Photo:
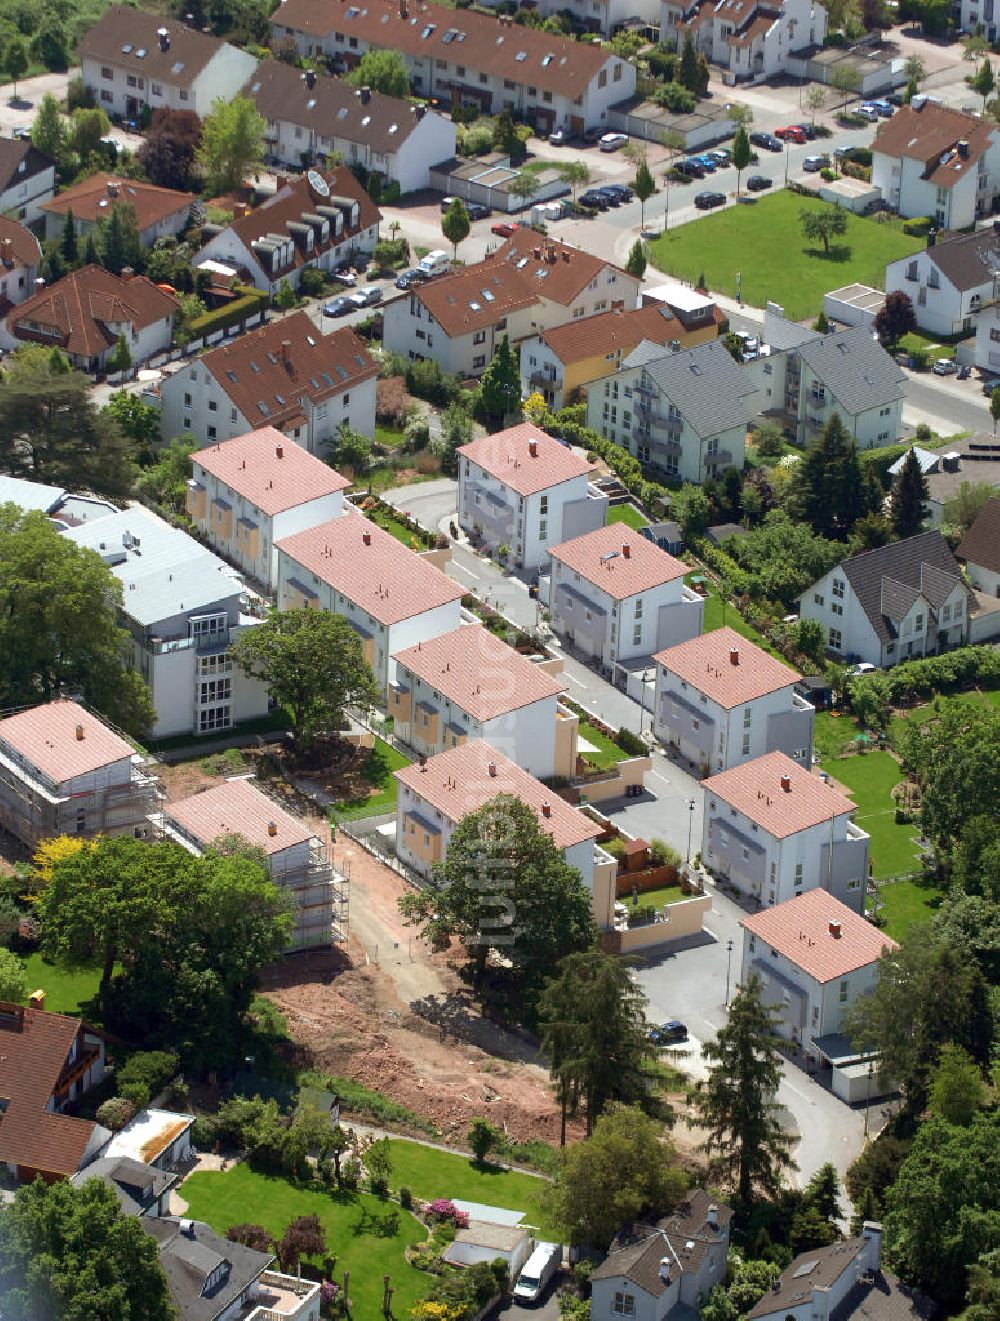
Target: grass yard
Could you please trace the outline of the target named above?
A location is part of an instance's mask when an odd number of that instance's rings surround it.
[[[376,509],[366,513],[368,517],[409,549],[419,553],[425,548],[421,543],[418,537],[401,522],[390,513],[383,509]]]
[[[969,692],[939,697],[930,703],[894,716],[890,722],[890,738],[894,743],[903,728],[909,724],[924,725],[941,713],[950,705],[957,704],[1000,708],[1000,689],[986,692],[976,690]]]
[[[398,487],[434,480],[440,476],[440,468],[430,472],[423,472],[413,469],[403,471],[388,464],[376,464],[355,483],[358,490],[370,490],[376,494]]]
[[[398,783],[393,772],[410,763],[409,759],[402,753],[377,736],[363,775],[372,788],[367,798],[333,803],[331,811],[334,820],[350,820],[392,813],[396,808]]]
[[[795,321],[819,315],[824,293],[852,281],[882,288],[886,264],[925,247],[924,239],[903,235],[900,222],[881,223],[846,213],[847,232],[834,240],[829,256],[802,235],[799,216],[801,210],[827,210],[827,204],[782,189],[751,204],[739,205],[680,226],[649,242],[653,264],[663,272],[695,283],[702,273],[709,289],[735,297],[739,273],[743,302],[762,308],[769,299],[782,304],[787,316]]]
[[[376,422],[374,438],[376,444],[390,449],[397,448],[402,444],[405,437],[403,428],[377,423]]]
[[[649,521],[635,506],[628,504],[621,504],[610,507],[608,515],[608,523],[622,523],[637,531],[648,525]]]
[[[463,1199],[525,1212],[525,1220],[537,1228],[547,1237],[558,1238],[557,1231],[547,1219],[542,1207],[542,1199],[548,1183],[543,1179],[489,1165],[481,1169],[470,1157],[440,1151],[401,1139],[391,1139],[392,1189],[407,1187],[418,1198],[431,1201],[438,1197]]]
[[[425,1239],[426,1233],[417,1219],[394,1204],[364,1193],[336,1194],[296,1185],[282,1178],[258,1174],[242,1163],[225,1172],[196,1172],[180,1188],[191,1217],[205,1221],[221,1234],[232,1225],[252,1220],[279,1237],[292,1218],[316,1213],[324,1226],[328,1254],[336,1255],[335,1276],[341,1282],[345,1271],[349,1271],[352,1315],[363,1319],[382,1316],[383,1275],[389,1274],[393,1288],[393,1315],[398,1318],[408,1317],[411,1309],[428,1292],[430,1277],[405,1263],[404,1249]]]
[[[714,586],[709,583],[709,593],[705,600],[703,618],[703,632],[707,633],[725,626],[730,627],[747,639],[779,659],[785,660],[776,649],[744,619],[737,608],[730,603],[726,603],[724,608],[722,597]]]
[[[878,899],[882,915],[885,920],[885,930],[894,940],[901,941],[905,938],[910,927],[930,919],[943,898],[943,891],[932,885],[925,885],[912,881],[902,881],[879,888]]]
[[[100,980],[100,970],[96,968],[71,971],[45,961],[40,953],[36,952],[25,958],[27,990],[29,994],[39,988],[46,992],[45,1008],[49,1011],[74,1016],[81,1014],[83,1007],[96,996]]]
[[[870,855],[875,867],[876,877],[896,875],[914,870],[918,865],[918,851],[914,838],[919,828],[913,824],[900,825],[895,822],[895,805],[890,791],[903,777],[903,770],[888,752],[870,751],[841,759],[822,761],[822,768],[847,788],[857,805],[856,824],[871,835]]]
[[[581,717],[579,727],[579,738],[593,745],[594,751],[585,750],[580,753],[593,769],[606,770],[613,768],[616,764],[630,756],[623,749]]]
[[[651,905],[660,910],[665,905],[679,902],[690,897],[684,893],[680,885],[668,885],[651,890],[639,892],[639,906]],[[619,901],[626,903],[631,909],[632,903],[631,894],[627,893],[618,897]]]

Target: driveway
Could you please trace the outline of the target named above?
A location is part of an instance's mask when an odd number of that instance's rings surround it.
[[[30,128],[34,120],[38,106],[46,92],[54,95],[61,103],[65,102],[68,84],[72,78],[81,72],[78,68],[62,73],[48,73],[20,81],[17,85],[17,101],[11,104],[13,86],[5,81],[0,99],[0,136],[11,137],[14,128],[25,127]]]

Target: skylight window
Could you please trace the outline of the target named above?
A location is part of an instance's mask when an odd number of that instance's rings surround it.
[[[283,407],[287,406],[287,401],[285,397],[280,394],[276,394],[275,397],[279,405]]]
[[[147,54],[146,48],[138,48],[135,53],[138,59],[144,59]]]
[[[176,75],[182,72],[185,66],[183,61],[176,61],[172,67],[172,73]]]
[[[253,373],[259,374],[261,369],[255,360],[251,360],[249,365]]]
[[[342,120],[346,118],[348,113],[348,109],[341,107],[338,111],[338,119]]]
[[[258,93],[261,89],[262,84],[258,81],[253,84],[251,89],[254,94]]]
[[[315,376],[309,377],[311,387],[315,390],[319,390],[319,383]]]
[[[528,264],[528,257],[523,257],[517,261],[516,266],[519,270],[523,268]]]
[[[388,130],[388,134],[391,135],[395,134],[398,130],[398,123],[393,123]]]
[[[337,365],[335,369],[341,381],[348,379],[348,374],[343,366]]]
[[[307,103],[307,109],[311,110],[315,107],[317,103],[315,98],[310,98]]]
[[[326,386],[333,386],[333,381],[331,375],[327,370],[320,373],[321,379]]]
[[[133,44],[127,43],[122,45],[121,50],[122,54],[127,55],[133,52]]]
[[[552,63],[555,58],[553,54],[546,54],[542,60],[542,67],[548,67]]]
[[[451,44],[455,39],[457,35],[457,30],[453,29],[448,29],[443,35],[442,40],[444,44]]]
[[[524,62],[527,58],[527,54],[523,51],[518,51],[515,57],[517,62]]]
[[[435,24],[427,24],[422,31],[421,35],[422,39],[426,40],[432,35],[435,30],[436,26]]]
[[[361,123],[363,127],[369,126],[371,122],[371,115],[365,115],[362,119]]]
[[[307,333],[306,338],[307,343],[312,347],[315,347],[316,342],[315,338],[311,335]]]
[[[469,305],[470,309],[478,313],[481,310],[481,306],[478,302],[470,300]]]
[[[276,356],[272,351],[268,351],[266,356],[267,356],[269,362],[273,365],[277,365],[278,360]]]
[[[365,365],[365,362],[361,355],[355,354],[353,359],[359,368],[364,369]]]
[[[270,416],[270,409],[266,402],[261,399],[258,403],[258,407],[262,415],[266,417]]]
[[[238,379],[236,374],[233,370],[229,369],[226,373],[227,377],[231,382],[236,383]]]
[[[540,279],[547,278],[548,273],[548,269],[544,267],[540,267],[536,272],[536,277]]]
[[[481,291],[483,297],[486,301],[490,303],[495,301],[494,295],[490,290],[485,289]]]

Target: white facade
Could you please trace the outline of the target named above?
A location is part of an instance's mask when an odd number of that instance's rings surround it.
[[[660,0],[567,0],[541,0],[539,11],[544,18],[566,12],[590,30],[598,32],[605,38],[611,37],[617,29],[630,20],[639,19],[645,26],[656,26],[660,21]]]
[[[138,117],[144,107],[194,111],[203,119],[209,114],[216,100],[232,101],[250,76],[258,63],[252,55],[227,43],[223,43],[194,80],[171,81],[167,78],[152,79],[116,63],[110,55],[102,60],[84,55],[81,64],[83,80],[100,108],[110,115],[132,119]]]
[[[989,376],[1000,376],[1000,303],[994,299],[993,303],[982,312],[976,324],[974,358],[975,366]]]
[[[929,334],[944,336],[972,333],[975,323],[974,319],[987,304],[994,301],[994,272],[984,264],[980,283],[967,288],[957,288],[933,260],[934,249],[926,249],[887,265],[885,277],[886,293],[901,292],[911,298],[919,328]]]
[[[19,162],[6,188],[0,194],[0,212],[30,226],[45,216],[40,207],[55,195],[55,164],[34,171],[31,165],[31,152]],[[12,297],[11,301],[21,301]]]
[[[961,31],[968,33],[976,33],[981,27],[983,34],[991,44],[997,40],[999,28],[1000,12],[996,6],[996,0],[960,0],[959,10]]]
[[[955,231],[973,226],[979,218],[990,213],[994,196],[1000,183],[1000,133],[993,132],[989,149],[979,158],[976,170],[971,170],[943,186],[923,177],[926,172],[925,161],[909,157],[895,157],[878,150],[878,137],[873,145],[872,182],[892,209],[905,218],[929,216],[938,229]]]
[[[859,450],[874,448],[894,444],[898,440],[902,425],[903,398],[882,401],[854,412],[850,411],[826,381],[820,378],[804,360],[800,359],[801,373],[799,392],[799,433],[806,441],[820,435],[834,414],[838,415],[854,439]]]
[[[275,295],[286,280],[293,289],[297,289],[303,271],[311,268],[329,272],[335,270],[358,254],[371,254],[379,240],[378,222],[362,230],[346,236],[348,225],[344,226],[345,237],[324,247],[315,255],[298,265],[284,267],[274,276],[264,268],[258,256],[231,225],[207,241],[195,256],[192,265],[199,266],[209,261],[248,270],[255,288]],[[283,233],[280,221],[276,221],[276,232]],[[287,239],[290,247],[293,240]]]
[[[689,30],[697,48],[712,62],[728,70],[732,80],[761,81],[797,71],[789,62],[794,57],[800,58],[804,48],[822,45],[827,29],[827,13],[823,6],[810,0],[786,0],[781,6],[766,2],[747,6],[731,0],[706,5],[703,0],[662,0],[660,12],[660,44],[681,49]]]
[[[529,333],[534,308],[517,309],[478,330],[450,335],[432,316],[427,308],[415,295],[408,293],[385,302],[383,309],[383,341],[385,350],[402,354],[411,361],[427,358],[436,361],[444,371],[466,378],[478,376],[486,369],[505,334],[513,344]]]
[[[842,1306],[858,1285],[859,1277],[874,1274],[877,1280],[881,1261],[882,1227],[877,1223],[865,1222],[859,1251],[851,1251],[854,1240],[802,1254],[794,1260],[782,1277],[780,1290],[776,1285],[776,1292],[782,1295],[779,1307],[768,1308],[770,1294],[766,1294],[750,1313],[751,1321],[830,1321],[835,1316],[850,1317],[881,1309],[885,1304],[882,1294],[885,1289],[884,1282],[876,1286],[875,1298],[870,1299],[863,1294],[861,1302],[869,1304],[861,1312],[844,1311]],[[807,1278],[794,1277],[794,1270],[806,1264],[810,1257],[822,1257],[839,1250],[842,1255],[844,1268],[828,1280],[828,1269],[821,1265],[822,1279],[811,1288]],[[900,1299],[898,1283],[894,1282],[895,1302],[899,1302],[902,1315],[915,1318],[921,1314],[910,1290]]]

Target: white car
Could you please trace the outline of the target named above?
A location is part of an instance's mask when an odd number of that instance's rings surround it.
[[[874,664],[866,662],[861,662],[849,667],[847,673],[851,676],[858,676],[873,673],[877,668]]]
[[[878,111],[873,104],[864,103],[854,112],[871,123],[877,123],[880,117]]]
[[[625,145],[628,141],[628,137],[625,133],[611,132],[603,135],[599,140],[599,149],[603,152],[612,152]]]
[[[944,376],[954,374],[957,370],[957,366],[954,359],[942,357],[936,360],[933,365],[933,369],[934,374]]]

